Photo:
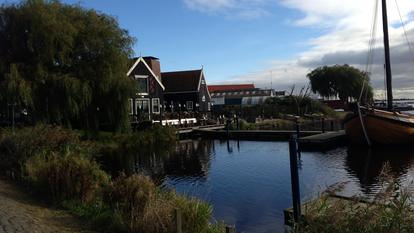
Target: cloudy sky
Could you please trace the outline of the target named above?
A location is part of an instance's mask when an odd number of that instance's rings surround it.
[[[365,70],[368,56],[368,44],[374,11],[375,0],[218,0],[87,0],[80,1],[64,0],[69,3],[78,3],[89,8],[93,8],[118,18],[121,26],[129,31],[131,35],[137,38],[135,49],[136,55],[152,55],[160,58],[163,71],[179,70],[204,68],[207,80],[209,84],[230,83],[253,83],[260,87],[270,87],[272,83],[274,89],[287,90],[294,84],[298,87],[307,85],[306,73],[320,66],[347,63]],[[414,97],[414,68],[414,0],[387,0],[389,16],[393,82],[396,97]],[[378,12],[378,25],[372,66],[368,67],[372,74],[372,83],[377,90],[378,97],[382,97],[383,83],[383,62],[381,18]],[[413,43],[411,50],[405,38],[396,3],[397,1],[409,42]],[[1,2],[16,2],[10,0]]]

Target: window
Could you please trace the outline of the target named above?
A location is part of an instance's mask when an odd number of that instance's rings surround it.
[[[160,113],[160,102],[159,98],[155,98],[153,99],[152,100],[152,112],[155,113]]]
[[[147,99],[137,99],[136,102],[136,111],[138,115],[141,114],[145,113],[149,113],[150,108],[149,107],[149,100]]]
[[[201,81],[201,84],[205,85],[203,84],[205,84],[205,80],[203,78]]]
[[[136,75],[135,76],[137,88],[137,93],[143,95],[148,95],[148,76]]]
[[[208,111],[212,110],[211,109],[211,103],[209,101],[207,107],[208,107]]]
[[[131,97],[129,100],[129,109],[130,107],[129,111],[130,115],[133,115],[134,113],[133,109],[134,111],[133,104],[133,100]]]
[[[186,101],[187,110],[193,110],[193,101]]]
[[[202,102],[205,102],[206,100],[206,98],[204,94],[202,97]]]

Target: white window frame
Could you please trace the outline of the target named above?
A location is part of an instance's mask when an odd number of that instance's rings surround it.
[[[211,102],[208,102],[207,107],[207,111],[211,111]]]
[[[159,114],[160,112],[161,107],[160,104],[160,99],[158,98],[153,98],[151,101],[152,107],[151,105],[152,109],[152,113],[154,113]],[[154,104],[157,100],[158,102],[158,111],[154,111],[154,108],[155,104]]]
[[[193,110],[193,101],[186,101],[187,110]]]
[[[145,79],[147,80],[146,84],[147,82],[147,86],[146,91],[148,91],[143,93],[137,92],[137,95],[149,95],[149,76],[147,75],[136,75],[134,76],[135,80],[141,79]]]
[[[133,103],[134,101],[131,97],[129,100],[130,110],[129,114],[132,115],[134,114],[134,107]]]
[[[137,114],[141,113],[138,108],[138,103],[139,101],[143,101],[147,100],[148,102],[148,111],[147,113],[149,114],[151,110],[150,101],[150,99],[148,98],[137,98],[135,101],[136,105],[135,112],[136,110],[136,114]],[[145,113],[144,111],[143,113]]]

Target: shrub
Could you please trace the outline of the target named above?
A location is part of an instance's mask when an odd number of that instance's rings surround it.
[[[41,125],[36,125],[38,126],[19,129],[14,133],[9,129],[2,130],[0,140],[0,165],[3,171],[9,171],[14,173],[21,174],[24,163],[29,157],[44,151],[61,151],[78,148],[79,150],[80,142],[79,135],[68,129],[57,126]]]
[[[47,154],[41,154],[32,157],[25,163],[26,178],[36,189],[52,198],[56,202],[67,200],[77,200],[81,202],[88,202],[94,200],[99,191],[104,185],[108,183],[109,177],[99,166],[95,161],[70,152],[62,155],[52,152]]]

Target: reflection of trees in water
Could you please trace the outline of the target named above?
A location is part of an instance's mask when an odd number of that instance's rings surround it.
[[[214,141],[208,140],[187,140],[178,142],[176,146],[170,150],[162,149],[149,150],[144,148],[140,151],[127,154],[116,154],[102,159],[105,168],[111,172],[115,176],[121,171],[127,174],[140,173],[151,176],[153,178],[158,181],[162,181],[166,176],[189,177],[193,177],[199,179],[204,179],[210,168],[210,161],[212,153],[214,150]]]
[[[385,164],[388,163],[389,165],[391,175],[397,179],[406,174],[408,169],[414,166],[414,148],[404,147],[379,147],[373,148],[350,146],[347,152],[348,155],[346,160],[347,170],[358,178],[360,182],[363,193],[370,194],[372,189],[378,187],[379,176]]]

